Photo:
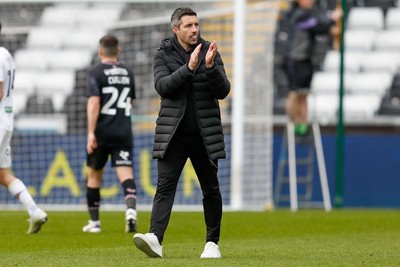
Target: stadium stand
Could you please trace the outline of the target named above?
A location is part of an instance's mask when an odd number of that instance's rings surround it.
[[[286,56],[286,51],[288,36],[288,22],[289,24],[287,13],[290,3],[290,1],[282,1],[281,10],[276,26],[274,50],[274,74],[273,72],[274,80],[274,114],[285,114],[285,101],[288,90],[288,79],[285,72]],[[318,37],[313,58],[313,61],[317,67],[322,64],[325,55],[331,48],[332,39],[325,36]],[[316,5],[323,10],[335,8],[336,4],[336,1],[328,0],[323,1],[317,1]]]
[[[163,1],[155,2],[137,1],[119,6],[115,21],[109,20],[107,7],[107,19],[102,15],[105,9],[103,4],[99,5],[92,1],[87,5],[73,0],[74,4],[60,4],[49,3],[43,6],[33,23],[25,24],[23,28],[6,28],[14,33],[6,35],[10,39],[24,31],[21,45],[12,45],[14,56],[18,59],[16,89],[22,93],[23,102],[16,117],[16,145],[15,154],[22,158],[32,156],[25,151],[32,151],[34,160],[38,158],[37,148],[45,160],[39,159],[42,163],[15,167],[16,172],[31,177],[38,197],[46,194],[40,191],[42,183],[46,183],[47,167],[55,169],[72,166],[74,178],[80,188],[83,184],[85,177],[84,163],[86,123],[86,102],[85,91],[87,69],[97,62],[97,49],[99,36],[107,32],[116,35],[120,41],[122,50],[120,60],[134,69],[138,100],[135,102],[133,121],[136,151],[135,160],[140,158],[140,166],[136,168],[138,178],[143,179],[144,172],[154,176],[154,167],[141,165],[153,162],[147,153],[154,129],[154,119],[160,99],[154,89],[152,68],[153,58],[161,41],[171,35],[169,19],[177,5],[176,1],[168,2]],[[256,113],[258,109],[270,110],[272,102],[265,87],[272,88],[269,84],[270,64],[272,60],[271,33],[274,29],[278,1],[249,0],[257,3],[246,13],[246,42],[251,48],[246,50],[246,71],[251,72],[246,78],[246,87],[251,88],[245,97],[252,96],[245,101],[246,108],[252,108],[249,121],[246,125],[246,134],[251,138],[246,138],[245,167],[251,169],[246,178],[268,172],[250,167],[259,159],[263,169],[273,169],[266,163],[264,155],[270,150],[271,127],[265,123],[266,113]],[[234,12],[232,0],[213,3],[206,1],[179,3],[189,5],[197,11],[200,17],[203,37],[210,40],[216,39],[229,77],[233,77],[233,29]],[[69,188],[60,187],[49,193],[63,204],[72,199],[73,203],[82,204],[80,196],[71,198]],[[263,181],[245,184],[243,189],[252,190],[268,185]],[[266,194],[254,194],[246,193],[246,203],[255,199],[262,202]],[[106,27],[92,29],[91,22],[100,18],[107,23]],[[221,102],[222,112],[230,111],[230,99]],[[56,180],[67,174],[63,170],[54,172]],[[51,163],[47,166],[48,160],[53,162],[53,156],[62,161],[62,165]],[[66,74],[67,82],[62,82],[61,73],[73,73],[72,77]],[[105,201],[120,204],[119,196]],[[221,166],[220,170],[228,177],[229,168]],[[224,126],[230,131],[230,122],[229,117]],[[19,142],[26,137],[31,144]],[[44,197],[47,202],[53,201],[53,197]],[[84,18],[89,20],[82,24],[78,21]],[[88,36],[98,29],[100,34]],[[60,156],[67,156],[67,160],[57,158]],[[97,12],[84,12],[96,8]],[[106,187],[114,184],[112,179]],[[227,178],[226,189],[230,189]],[[250,157],[247,153],[258,154]],[[188,202],[186,195],[184,201]]]
[[[346,18],[345,45],[345,77],[344,81],[345,89],[345,106],[344,110],[347,118],[374,118],[380,115],[400,115],[399,88],[396,81],[400,71],[400,11],[399,0],[357,0],[348,2],[349,9]],[[333,104],[329,108],[325,106],[337,101],[339,82],[340,52],[331,47],[324,52],[320,61],[316,60],[317,68],[312,83],[311,95],[309,97],[310,115],[324,120],[335,117],[337,105]],[[284,47],[287,36],[284,31],[286,21],[280,20],[276,31],[275,52],[275,114],[284,114],[284,101],[286,86],[285,80],[286,78],[281,69],[284,63]],[[331,3],[319,7],[332,9],[335,3]],[[362,112],[363,108],[367,110]]]
[[[47,117],[53,115],[47,111],[52,110],[58,117],[64,115],[66,121],[73,121],[71,108],[66,108],[67,100],[85,105],[84,101],[76,100],[71,100],[75,94],[82,96],[86,86],[85,82],[87,69],[93,64],[98,62],[97,55],[98,39],[108,32],[117,35],[123,47],[120,59],[135,70],[135,79],[137,86],[137,97],[149,99],[148,101],[137,101],[137,110],[139,114],[150,114],[154,116],[157,112],[154,103],[158,103],[159,98],[154,90],[151,72],[154,53],[160,41],[170,35],[170,26],[164,23],[158,24],[152,21],[152,18],[169,20],[170,12],[177,5],[173,3],[134,3],[88,2],[54,3],[40,4],[39,10],[35,5],[34,20],[24,25],[25,34],[21,43],[17,48],[13,42],[12,47],[18,70],[15,83],[16,89],[21,92],[16,96],[19,105],[17,117],[29,117],[27,103],[30,99],[29,110],[35,110],[39,117],[43,101],[36,101],[36,99],[50,99],[52,109],[47,108],[43,114]],[[228,29],[222,29],[223,35],[209,37],[220,40],[220,50],[230,57],[224,56],[228,75],[232,75],[232,49],[224,51],[226,44],[232,41],[233,28]],[[60,94],[54,96],[61,86],[56,83],[51,86],[52,76],[57,72],[59,77],[63,71],[66,81]],[[203,23],[204,32],[211,32],[221,25],[209,25]],[[200,13],[206,6],[202,3],[190,3]],[[143,22],[135,26],[139,18],[150,20],[150,26]],[[20,25],[15,23],[18,18],[8,16],[13,27]],[[228,103],[221,103],[223,113],[229,109]],[[28,8],[15,4],[23,10],[28,10]],[[70,72],[74,72],[75,79],[71,79]],[[256,53],[261,54],[263,49],[258,49]],[[75,112],[83,109],[79,106]],[[35,79],[26,80],[28,76]],[[10,10],[14,5],[10,5]],[[33,108],[36,105],[40,107]]]
[[[123,5],[90,5],[86,3],[74,3],[66,4],[45,5],[36,15],[35,23],[30,24],[34,27],[27,33],[26,45],[15,51],[14,55],[18,71],[15,80],[15,86],[18,92],[16,99],[18,105],[16,109],[19,119],[24,119],[35,113],[35,119],[40,119],[40,113],[47,118],[53,114],[57,114],[57,118],[68,121],[73,120],[68,118],[74,112],[66,112],[64,106],[67,98],[74,93],[76,77],[76,72],[90,67],[96,54],[99,38],[108,31],[104,22],[112,23],[120,18]],[[65,122],[60,125],[67,125]]]
[[[346,80],[349,85],[345,91],[347,94],[344,101],[344,110],[346,115],[350,117],[359,117],[370,118],[380,114],[385,114],[385,110],[391,114],[395,114],[395,107],[388,107],[394,101],[388,101],[391,89],[393,79],[398,72],[400,64],[398,52],[400,48],[399,35],[397,31],[392,28],[388,30],[388,20],[391,10],[397,10],[394,6],[393,2],[387,5],[389,1],[378,2],[366,1],[364,6],[354,7],[349,11],[348,20],[348,27],[345,38],[346,52],[345,61],[346,73],[352,72],[352,78],[350,82]],[[323,66],[323,70],[328,72],[333,70],[337,71],[339,60],[338,52],[327,52]],[[336,56],[336,60],[332,58]],[[382,108],[383,105],[387,106]]]
[[[128,36],[134,36],[149,32],[144,38],[123,44],[127,46],[121,55],[122,61],[127,62],[135,68],[139,96],[156,97],[154,90],[147,90],[152,84],[152,80],[147,71],[142,71],[138,66],[142,64],[151,64],[152,58],[151,49],[142,49],[149,46],[156,47],[160,39],[165,38],[166,25],[134,27],[126,28],[122,27],[111,29],[102,23],[101,14],[107,13],[108,22],[112,22],[123,25],[124,21],[153,16],[168,16],[169,14],[162,13],[153,14],[155,5],[161,10],[170,7],[165,3],[158,3],[151,5],[138,3],[134,4],[119,4],[112,7],[105,4],[81,3],[49,4],[51,3],[37,5],[31,10],[29,4],[5,4],[0,12],[3,22],[12,21],[13,26],[24,25],[30,25],[34,27],[25,37],[25,46],[23,39],[21,46],[14,51],[19,73],[16,78],[16,85],[24,95],[18,96],[22,103],[38,93],[48,97],[46,90],[38,88],[35,81],[31,80],[31,85],[27,84],[25,77],[27,72],[35,70],[32,75],[41,75],[40,70],[44,73],[49,71],[74,70],[76,76],[96,61],[96,50],[98,38],[109,30],[123,40]],[[398,56],[393,56],[392,51],[400,50],[399,30],[400,26],[400,9],[397,1],[387,0],[348,0],[349,8],[346,33],[346,72],[355,73],[372,72],[389,70],[393,76],[397,74],[399,67]],[[287,80],[281,68],[284,60],[284,45],[287,36],[284,31],[286,22],[280,19],[275,41],[275,109],[278,114],[284,113],[284,99],[286,95]],[[318,64],[317,72],[337,72],[339,68],[339,52],[330,48],[331,40],[327,39],[319,42],[316,48],[316,55],[314,61]],[[75,78],[71,88],[67,90],[68,94],[56,99],[52,99],[55,112],[65,113],[64,103],[70,95],[84,88],[86,84],[77,84],[78,79]],[[333,8],[337,1],[318,1],[321,8]],[[150,104],[140,104],[140,109],[146,113],[155,113]],[[347,86],[346,92],[353,94],[364,89],[357,90],[352,86]],[[9,15],[17,9],[21,17],[17,20]],[[20,103],[19,113],[23,113],[24,105]],[[92,30],[94,24],[98,26],[96,31]],[[231,62],[231,58],[225,58],[225,62]],[[387,97],[390,89],[381,97]],[[227,36],[217,36],[218,40]],[[318,80],[312,84],[319,85]],[[233,31],[224,29],[228,33]],[[316,75],[316,80],[321,78]],[[282,5],[283,11],[286,5]]]

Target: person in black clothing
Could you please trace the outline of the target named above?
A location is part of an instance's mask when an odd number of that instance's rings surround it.
[[[103,173],[103,169],[110,154],[112,166],[115,167],[116,174],[123,187],[126,205],[126,232],[135,232],[137,219],[136,204],[136,186],[133,178],[132,157],[132,151],[133,141],[131,125],[131,113],[132,101],[135,97],[134,73],[118,60],[119,49],[117,37],[109,35],[100,38],[99,55],[101,62],[88,72],[87,81],[87,89],[88,101],[87,108],[88,124],[87,147],[87,164],[89,171],[87,182],[87,202],[90,218],[88,225],[83,227],[83,232],[96,233],[101,231],[99,218],[100,196],[100,189]]]
[[[308,117],[307,102],[307,95],[309,91],[314,70],[312,59],[316,40],[315,37],[320,34],[329,34],[329,32],[342,15],[341,9],[337,9],[327,14],[323,14],[314,8],[315,0],[295,0],[289,13],[288,52],[287,72],[289,80],[290,91],[286,103],[286,111],[290,119],[295,125],[295,134],[304,135],[308,132],[307,115]]]
[[[134,234],[134,242],[137,247],[151,257],[162,257],[162,243],[169,220],[179,178],[187,158],[190,158],[200,184],[203,196],[203,204],[207,235],[205,248],[200,258],[221,258],[218,244],[219,240],[222,214],[222,201],[217,174],[218,170],[218,159],[226,158],[224,140],[218,99],[223,99],[230,93],[230,84],[225,73],[224,66],[215,41],[210,43],[201,38],[199,32],[199,21],[195,12],[189,8],[176,8],[171,17],[172,37],[162,41],[154,60],[154,74],[155,88],[161,99],[161,105],[155,131],[155,137],[153,149],[153,158],[158,159],[158,180],[156,193],[154,199],[150,223],[150,232],[145,234]]]

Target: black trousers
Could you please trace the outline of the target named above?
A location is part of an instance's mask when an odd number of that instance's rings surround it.
[[[179,178],[187,159],[190,158],[199,181],[203,197],[203,201],[204,215],[206,227],[206,242],[210,241],[218,243],[220,235],[220,231],[222,215],[222,201],[217,174],[218,168],[217,161],[211,162],[208,158],[204,145],[200,136],[177,135],[173,137],[163,159],[158,159],[158,180],[156,193],[154,198],[150,224],[150,232],[155,234],[161,243],[170,218],[170,217]]]

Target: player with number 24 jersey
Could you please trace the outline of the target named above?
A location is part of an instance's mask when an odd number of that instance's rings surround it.
[[[121,49],[118,44],[118,39],[112,35],[105,35],[100,39],[98,54],[101,62],[89,70],[87,78],[87,94],[88,98],[87,111],[88,118],[87,153],[87,160],[86,164],[88,168],[87,189],[87,204],[90,217],[89,223],[82,228],[83,232],[90,233],[101,233],[101,224],[99,214],[101,196],[100,189],[103,177],[103,170],[107,160],[111,159],[111,165],[115,170],[116,175],[122,186],[126,206],[125,219],[125,233],[136,232],[137,215],[136,208],[136,186],[133,175],[133,142],[131,116],[132,101],[135,97],[134,73],[118,60]]]

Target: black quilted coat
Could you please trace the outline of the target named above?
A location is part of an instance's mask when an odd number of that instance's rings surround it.
[[[226,157],[224,140],[218,99],[223,99],[229,94],[230,88],[230,84],[228,80],[224,69],[223,62],[218,52],[214,60],[214,66],[210,69],[206,69],[205,62],[205,56],[210,43],[200,38],[202,44],[202,48],[199,57],[199,64],[193,72],[189,69],[187,64],[179,55],[172,44],[172,38],[162,41],[154,60],[154,75],[155,89],[161,97],[160,108],[156,124],[154,145],[153,148],[153,158],[163,158],[170,142],[185,112],[188,94],[188,88],[191,88],[193,92],[193,100],[195,108],[195,115],[200,132],[210,160],[215,160]]]

